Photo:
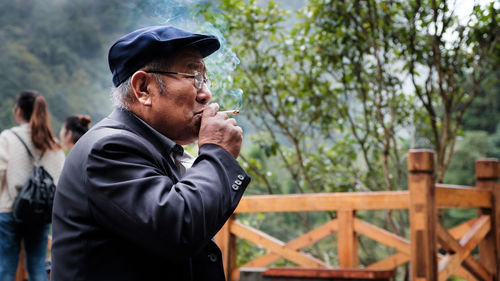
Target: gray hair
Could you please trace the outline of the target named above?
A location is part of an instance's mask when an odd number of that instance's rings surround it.
[[[119,108],[128,109],[131,101],[132,101],[131,81],[131,77],[129,77],[129,78],[116,87],[111,89],[111,96],[114,107],[115,106]]]
[[[129,109],[130,105],[135,102],[132,92],[131,81],[132,76],[131,76],[123,82],[118,86],[111,89],[111,98],[114,106],[125,109]],[[163,58],[151,62],[147,64],[139,70],[152,69],[168,69],[171,65],[171,60]],[[160,92],[160,94],[164,94],[166,92],[167,86],[164,81],[161,77],[160,78],[161,74],[153,73],[153,77],[158,85]]]

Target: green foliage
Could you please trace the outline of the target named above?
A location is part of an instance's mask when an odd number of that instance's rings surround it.
[[[495,71],[490,74],[485,81],[479,96],[475,99],[470,108],[465,114],[464,119],[464,130],[483,130],[491,134],[495,132],[497,125],[500,121],[500,71]],[[498,49],[500,55],[500,44]]]
[[[250,148],[244,150],[241,157],[253,180],[251,193],[297,193],[378,190],[404,190],[407,186],[405,156],[409,148],[418,147],[433,148],[437,151],[438,180],[442,180],[448,167],[452,170],[446,180],[462,181],[460,162],[473,167],[473,159],[480,154],[460,154],[461,148],[484,144],[475,143],[482,137],[466,134],[473,143],[461,143],[462,127],[469,105],[479,111],[487,108],[496,113],[497,109],[486,105],[497,97],[485,82],[495,67],[495,48],[498,44],[498,14],[492,4],[486,7],[475,6],[470,22],[462,23],[444,1],[352,1],[310,0],[296,13],[287,10],[275,1],[237,0],[224,0],[207,8],[201,13],[225,35],[241,62],[233,78],[234,86],[245,90],[244,112],[252,128]],[[367,219],[404,236],[408,223],[407,214],[389,212],[385,214],[363,214]],[[371,241],[359,241],[368,247],[360,258],[366,265],[391,253],[390,249],[381,249]],[[248,221],[264,229],[261,219],[275,226],[268,231],[276,231],[276,227],[288,230],[293,222],[267,216],[264,218],[253,218]],[[318,256],[335,264],[336,257],[330,246],[319,246]],[[319,222],[307,217],[302,225],[307,229]],[[474,115],[478,122],[488,122],[484,116]],[[455,148],[459,152],[456,163],[452,156]],[[485,97],[486,101],[473,103],[478,96]],[[315,218],[322,222],[335,215]],[[295,236],[301,232],[290,227]],[[239,256],[241,264],[248,260]],[[489,144],[487,149],[497,149]]]
[[[245,89],[245,99],[243,107],[249,121],[258,132],[252,138],[255,149],[262,150],[261,154],[254,153],[246,157],[246,164],[250,167],[254,177],[261,179],[255,184],[270,193],[326,191],[338,191],[350,189],[354,185],[356,170],[351,156],[356,154],[352,141],[340,132],[331,111],[336,103],[335,96],[328,92],[331,85],[329,79],[319,79],[324,73],[320,62],[314,52],[309,50],[306,42],[308,38],[285,26],[288,12],[282,9],[273,1],[269,1],[265,7],[254,1],[221,1],[218,9],[224,10],[224,13],[215,12],[206,14],[207,18],[226,33],[226,37],[231,39],[231,44],[238,55],[243,58],[234,78],[235,84],[238,88]],[[269,177],[264,162],[283,164],[271,166],[271,175],[288,173],[288,182],[283,182],[283,176],[276,184],[277,177]]]
[[[0,81],[1,92],[0,97],[3,101],[0,105],[1,112],[0,129],[4,129],[14,125],[12,114],[13,99],[18,92],[24,89],[36,89],[45,96],[56,125],[60,124],[69,114],[89,114],[95,122],[107,115],[112,108],[109,92],[112,86],[111,77],[107,62],[107,53],[110,46],[119,36],[145,25],[157,25],[165,22],[164,14],[157,12],[162,8],[169,7],[165,1],[147,1],[143,0],[123,1],[101,1],[95,0],[59,1],[27,0],[25,1],[0,1],[0,23],[3,27],[0,31],[0,50],[3,54],[0,58],[0,74],[5,78]]]
[[[2,1],[0,9],[7,12],[0,19],[3,28],[0,34],[1,41],[0,46],[4,54],[0,61],[0,70],[3,76],[9,78],[0,81],[2,88],[2,99],[11,101],[20,90],[27,89],[35,89],[41,92],[46,98],[51,112],[59,123],[68,115],[78,113],[89,113],[96,119],[100,117],[109,110],[109,104],[106,92],[110,84],[110,75],[104,72],[106,65],[104,60],[106,49],[105,43],[102,38],[111,34],[101,32],[103,21],[99,20],[100,14],[86,14],[85,9],[92,7],[102,9],[101,13],[106,14],[107,10],[118,8],[111,5],[104,5],[96,6],[99,1],[89,1],[78,3],[69,1],[61,3],[31,0],[32,1]],[[4,128],[14,125],[11,118],[1,118],[0,127]]]
[[[476,6],[468,23],[461,23],[444,2],[434,6],[432,1],[331,1],[313,0],[296,14],[292,14],[273,1],[268,2],[225,0],[203,14],[229,37],[236,53],[243,59],[234,79],[235,85],[245,90],[245,109],[250,122],[259,133],[253,136],[253,143],[265,152],[265,159],[278,158],[299,192],[335,191],[361,189],[401,189],[406,179],[401,155],[406,153],[408,140],[400,137],[409,133],[414,137],[412,146],[424,146],[437,150],[439,181],[447,170],[456,136],[460,134],[465,111],[478,95],[482,77],[495,66],[487,61],[495,55],[491,47],[499,41],[495,38],[497,14],[492,4],[486,7]],[[264,178],[256,172],[264,166],[257,159],[251,158],[247,164],[255,168],[255,177]],[[440,31],[435,28],[441,19],[444,23]],[[488,95],[489,100],[495,100],[495,95]],[[480,102],[473,104],[480,110]],[[267,185],[269,191],[276,187]],[[294,24],[288,24],[294,16]]]
[[[495,143],[495,138],[492,134],[490,137],[486,131],[466,131],[463,137],[460,137],[457,141],[454,157],[451,163],[450,168],[445,177],[445,182],[451,184],[467,185],[471,186],[475,185],[475,170],[474,163],[476,159],[492,157],[498,157],[500,153],[500,146]]]

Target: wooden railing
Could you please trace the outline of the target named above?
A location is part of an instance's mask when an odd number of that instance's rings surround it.
[[[364,267],[365,270],[386,269],[393,270],[406,263],[411,263],[411,280],[437,280],[444,281],[453,274],[466,280],[500,280],[500,185],[498,181],[500,174],[498,159],[481,159],[476,161],[476,186],[461,186],[441,184],[435,184],[433,176],[434,172],[434,152],[429,150],[413,150],[409,153],[408,169],[410,174],[407,191],[339,193],[245,196],[240,203],[235,213],[216,236],[216,240],[222,251],[224,266],[228,280],[238,280],[240,267],[251,268],[268,267],[278,260],[283,258],[291,261],[301,267],[310,268],[329,268],[325,262],[300,251],[304,248],[332,235],[337,235],[338,263],[340,269],[359,268],[358,245],[357,235],[362,235],[396,250],[395,254]],[[238,221],[236,215],[244,213],[275,212],[303,212],[305,211],[336,211],[336,218],[288,242],[284,242]],[[356,217],[357,210],[409,210],[410,224],[410,239],[399,236],[375,225]],[[437,220],[436,209],[478,208],[478,217],[446,230]],[[237,251],[236,242],[237,237],[247,240],[260,247],[269,250],[266,254],[254,259],[238,268],[236,264]],[[27,280],[27,275],[24,269],[24,259],[22,261],[15,281]],[[474,258],[471,252],[477,245],[479,249],[479,259]],[[446,250],[446,254],[439,254],[437,248]]]
[[[409,174],[408,191],[277,195],[245,196],[240,203],[234,214],[217,235],[216,240],[222,251],[224,265],[228,280],[239,280],[240,268],[255,268],[266,267],[283,258],[305,268],[329,268],[324,262],[300,250],[332,235],[337,235],[338,264],[340,269],[359,268],[358,245],[358,235],[363,235],[396,250],[395,254],[364,267],[364,269],[395,269],[399,266],[411,262],[411,280],[447,280],[452,274],[467,280],[499,280],[500,258],[500,205],[499,162],[495,159],[482,159],[476,161],[476,186],[463,186],[435,184],[434,177],[434,152],[430,150],[411,150],[409,154],[408,166]],[[324,224],[290,241],[285,242],[238,221],[237,215],[245,213],[286,212],[304,212],[307,211],[336,211],[336,217]],[[357,210],[408,210],[410,221],[410,239],[399,236],[375,225],[356,217]],[[460,208],[478,208],[478,217],[447,230],[437,220],[437,208],[441,209]],[[239,267],[236,264],[237,251],[236,242],[237,236],[267,250],[267,253],[254,259]],[[475,258],[470,252],[478,245],[480,258]],[[447,254],[440,254],[437,249],[445,250]]]

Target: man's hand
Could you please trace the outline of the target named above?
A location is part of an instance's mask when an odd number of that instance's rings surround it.
[[[227,113],[218,113],[219,108],[218,104],[210,104],[205,109],[202,115],[201,125],[200,127],[198,143],[200,147],[205,144],[215,144],[220,146],[229,152],[235,158],[237,158],[240,152],[243,132],[241,127],[238,126],[236,120],[233,118],[229,118]]]

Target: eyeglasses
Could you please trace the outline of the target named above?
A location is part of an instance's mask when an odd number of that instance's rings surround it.
[[[144,71],[147,73],[168,74],[173,74],[182,75],[188,77],[194,78],[194,86],[199,90],[201,90],[204,83],[209,89],[211,85],[211,83],[207,76],[206,78],[201,72],[195,71],[194,70],[194,74],[183,73],[179,72],[166,71],[158,70],[148,70]]]

